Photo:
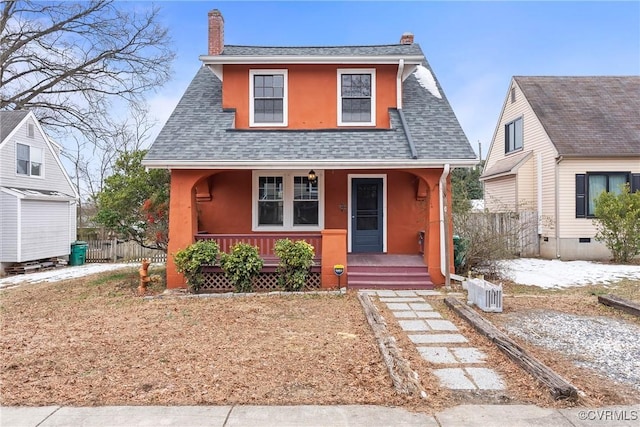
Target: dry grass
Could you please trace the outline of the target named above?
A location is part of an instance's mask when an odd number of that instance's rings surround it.
[[[430,301],[445,317],[453,321],[472,344],[488,355],[487,363],[501,374],[509,386],[505,392],[491,393],[454,392],[440,387],[431,372],[432,366],[423,360],[383,304],[377,304],[388,321],[388,328],[419,375],[430,397],[426,400],[396,395],[382,361],[376,343],[355,295],[260,296],[245,298],[172,298],[145,300],[135,296],[137,281],[136,272],[115,272],[51,284],[24,285],[0,292],[0,405],[210,405],[233,404],[368,404],[395,405],[430,412],[461,403],[531,403],[543,406],[567,406],[567,402],[553,402],[543,388],[435,298]],[[628,315],[598,304],[594,293],[610,293],[638,301],[640,281],[624,281],[610,288],[586,287],[555,291],[505,284],[504,311],[514,313],[533,309],[551,308],[572,313],[617,316],[639,323]],[[523,343],[533,354],[588,393],[578,404],[622,404],[639,399],[625,388],[573,366],[570,360]],[[156,277],[151,293],[160,293],[164,286]],[[499,327],[500,315],[482,313]]]
[[[135,276],[129,273],[112,273],[94,278],[47,284],[28,285],[1,292],[0,379],[2,387],[0,403],[4,405],[84,405],[155,404],[162,405],[217,404],[402,404],[408,402],[396,396],[379,356],[375,342],[355,295],[234,298],[205,298],[144,300],[135,296]]]

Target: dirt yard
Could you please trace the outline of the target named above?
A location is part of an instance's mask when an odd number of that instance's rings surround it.
[[[434,298],[433,303],[444,316],[455,322],[473,344],[489,354],[488,363],[497,368],[507,381],[508,391],[487,395],[456,394],[439,387],[428,366],[384,310],[391,331],[419,376],[430,397],[425,400],[396,395],[381,359],[374,338],[355,295],[260,296],[244,298],[169,298],[146,300],[135,296],[137,273],[119,271],[61,282],[24,285],[0,291],[0,405],[104,405],[337,404],[375,404],[404,407],[427,412],[462,403],[532,403],[544,406],[567,406],[566,402],[553,402],[539,385]],[[624,404],[639,398],[624,387],[603,379],[587,380],[589,371],[574,367],[569,360],[532,348],[535,354],[587,393],[578,404]],[[505,311],[514,312],[548,305],[558,308],[557,295],[522,296],[522,291],[506,288]],[[590,304],[584,304],[584,310],[604,311],[613,317],[620,314]],[[581,305],[567,300],[566,309],[582,310]],[[151,290],[155,294],[162,292],[163,285],[157,282]],[[500,325],[499,315],[492,315],[490,319]]]

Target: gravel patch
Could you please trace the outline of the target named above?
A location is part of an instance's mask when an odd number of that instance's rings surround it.
[[[576,366],[591,368],[613,380],[629,384],[640,391],[640,328],[636,325],[622,320],[599,316],[582,316],[545,310],[535,310],[530,312],[506,315],[504,327],[508,333],[523,339],[537,346],[563,353],[571,358]]]

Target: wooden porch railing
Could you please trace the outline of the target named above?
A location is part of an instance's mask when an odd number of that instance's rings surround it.
[[[240,242],[247,243],[258,247],[260,255],[267,261],[277,259],[274,251],[275,241],[286,238],[294,241],[303,240],[314,246],[315,255],[314,259],[318,266],[321,258],[322,248],[322,235],[310,233],[294,233],[290,234],[286,233],[278,234],[268,233],[236,234],[209,234],[199,233],[195,235],[195,240],[215,240],[219,245],[222,252],[229,252],[232,246]]]

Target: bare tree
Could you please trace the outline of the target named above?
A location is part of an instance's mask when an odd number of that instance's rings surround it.
[[[90,134],[99,139],[113,131],[107,118],[113,103],[119,99],[129,104],[139,104],[146,93],[162,85],[169,79],[172,61],[175,55],[170,46],[168,30],[159,23],[159,10],[156,6],[141,8],[123,2],[117,3],[111,0],[41,2],[8,0],[0,4],[0,109],[31,109],[50,132],[63,133],[72,127],[88,138]]]
[[[115,163],[119,157],[149,147],[151,135],[155,122],[149,118],[147,109],[140,105],[136,104],[129,107],[127,118],[105,124],[107,131],[98,136],[92,134],[87,138],[80,136],[76,133],[71,134],[68,140],[68,147],[62,154],[73,166],[72,177],[81,196],[80,201],[78,221],[79,228],[85,226],[83,218],[89,218],[85,211],[85,206],[89,207],[93,206],[93,198],[103,190],[105,179],[113,173]],[[71,141],[75,142],[74,147],[70,146]]]

